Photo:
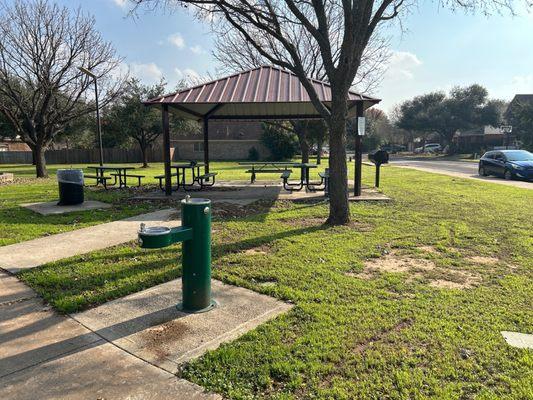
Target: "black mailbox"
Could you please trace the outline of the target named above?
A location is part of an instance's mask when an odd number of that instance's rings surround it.
[[[380,173],[380,166],[383,164],[388,163],[389,159],[389,155],[387,151],[383,150],[377,150],[369,152],[368,157],[369,160],[374,163],[376,167],[375,184],[376,187],[379,187]]]
[[[388,163],[389,159],[389,155],[387,151],[383,150],[375,150],[368,153],[368,159],[372,162],[377,165],[382,165],[380,164]]]

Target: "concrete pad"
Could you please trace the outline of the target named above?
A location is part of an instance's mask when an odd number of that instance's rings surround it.
[[[172,193],[172,197],[181,200],[188,194],[192,197],[201,197],[210,199],[213,203],[222,202],[241,205],[246,205],[259,200],[280,200],[303,201],[308,200],[327,201],[323,191],[307,192],[305,190],[297,191],[288,191],[282,188],[281,184],[253,184],[241,182],[236,182],[229,186],[229,183],[225,182],[208,190],[188,192],[180,191]],[[387,201],[391,200],[390,198],[374,188],[363,187],[361,196],[356,197],[350,196],[349,201]],[[139,199],[146,199],[155,200],[168,198],[160,191],[157,191],[137,197]],[[349,191],[353,194],[353,182],[349,181],[350,186]]]
[[[0,272],[0,306],[36,297],[35,292],[18,280],[18,279],[3,272]]]
[[[39,299],[31,299],[0,307],[0,378],[32,366],[58,357],[65,354],[94,343],[102,339],[70,318],[59,315],[43,305]]]
[[[533,349],[533,334],[528,334],[516,332],[502,331],[501,333],[508,344],[513,347],[528,349]]]
[[[200,356],[209,350],[215,349],[222,343],[233,340],[250,330],[282,313],[288,311],[292,306],[267,296],[243,288],[227,285],[215,280],[212,281],[213,297],[220,305],[209,312],[197,314],[186,314],[177,310],[176,305],[181,299],[181,278],[107,303],[94,309],[72,315],[73,318],[111,342],[142,359],[173,373],[177,372],[180,364]]]
[[[11,245],[0,247],[0,268],[15,274],[22,270],[36,267],[51,262],[128,242],[136,239],[140,223],[142,222],[149,226],[165,225],[171,227],[181,225],[180,219],[176,219],[177,209],[166,209],[121,220],[36,239]]]
[[[0,398],[14,400],[57,400],[61,399],[70,400],[104,399],[111,400],[168,400],[185,399],[189,400],[212,399],[220,399],[220,396],[206,393],[198,386],[175,376],[143,361],[117,348],[113,345],[102,340],[91,345],[47,362],[23,370],[2,378],[0,388]]]
[[[36,203],[21,204],[20,206],[31,210],[42,215],[56,215],[74,212],[85,211],[99,209],[104,209],[112,207],[112,205],[104,202],[89,200],[85,200],[82,204],[74,205],[69,205],[61,206],[57,204],[57,201]]]

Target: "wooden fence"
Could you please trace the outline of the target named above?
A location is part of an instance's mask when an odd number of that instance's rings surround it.
[[[47,150],[45,156],[47,164],[74,164],[95,163],[99,163],[99,149],[64,149],[60,150]],[[104,148],[104,163],[138,163],[142,162],[142,156],[139,149]],[[28,151],[0,151],[0,164],[32,164],[32,153]],[[148,162],[163,162],[163,153],[162,148],[159,147],[147,150]]]

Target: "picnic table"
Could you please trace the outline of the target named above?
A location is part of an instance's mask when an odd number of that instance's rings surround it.
[[[256,175],[260,173],[274,173],[288,171],[290,167],[294,165],[294,162],[280,162],[272,161],[262,162],[256,161],[254,162],[240,162],[239,165],[248,166],[250,169],[245,172],[252,174],[251,175],[251,183],[254,183],[256,179]]]
[[[135,167],[127,166],[89,166],[86,168],[95,170],[95,175],[86,175],[85,177],[89,178],[96,179],[96,185],[102,183],[106,189],[108,185],[107,181],[112,178],[104,175],[106,171],[114,171],[110,174],[114,177],[114,181],[112,185],[117,185],[117,177],[118,181],[119,188],[127,187],[127,177],[133,177],[138,178],[140,187],[141,180],[144,176],[143,175],[129,174],[128,171],[136,169]]]
[[[184,188],[193,186],[195,182],[198,182],[198,177],[201,176],[200,172],[200,168],[205,166],[205,163],[201,162],[197,163],[190,162],[186,163],[171,164],[171,169],[176,169],[177,183],[177,188],[181,186]],[[192,182],[187,185],[186,178],[186,171],[191,169],[192,178]]]
[[[321,175],[321,182],[311,182],[309,178],[309,173],[310,169],[317,168],[317,164],[311,163],[285,162],[268,161],[263,162],[242,162],[238,165],[247,166],[251,168],[245,172],[251,173],[251,183],[255,182],[257,173],[272,173],[281,172],[281,178],[283,181],[283,185],[286,190],[295,191],[302,190],[304,187],[310,191],[324,190],[326,188],[320,186],[324,184],[325,178]],[[289,179],[293,169],[300,169],[300,180],[296,183],[290,183]]]
[[[169,166],[177,172],[171,174],[171,177],[176,176],[177,180],[177,184],[174,190],[179,190],[180,186],[184,189],[192,188],[197,182],[200,186],[200,189],[214,184],[217,173],[208,173],[200,174],[200,168],[205,166],[205,163],[201,162],[188,162],[184,163],[171,164],[173,165]],[[159,180],[159,185],[162,190],[164,190],[163,183],[163,178],[164,180],[166,175],[162,174],[154,177]],[[191,169],[192,178],[191,183],[187,183],[186,176],[186,171]],[[209,180],[212,179],[211,183],[207,184],[204,182]]]

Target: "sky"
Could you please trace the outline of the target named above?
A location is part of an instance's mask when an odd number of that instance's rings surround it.
[[[418,7],[402,18],[402,29],[396,24],[386,28],[385,34],[389,36],[392,55],[381,85],[371,94],[383,100],[379,107],[389,112],[400,102],[424,93],[477,83],[486,87],[491,97],[510,101],[515,93],[533,93],[533,15],[519,10],[517,16],[504,15],[487,17],[480,15],[467,15],[439,7],[437,2],[420,1]],[[127,14],[131,7],[127,0],[58,0],[59,3],[71,8],[79,7],[96,18],[96,27],[105,39],[112,42],[130,73],[149,85],[163,78],[168,82],[169,88],[173,88],[181,78],[188,76],[199,77],[215,74],[217,65],[212,55],[212,38],[208,26],[196,20],[187,10],[140,12],[135,19]]]

